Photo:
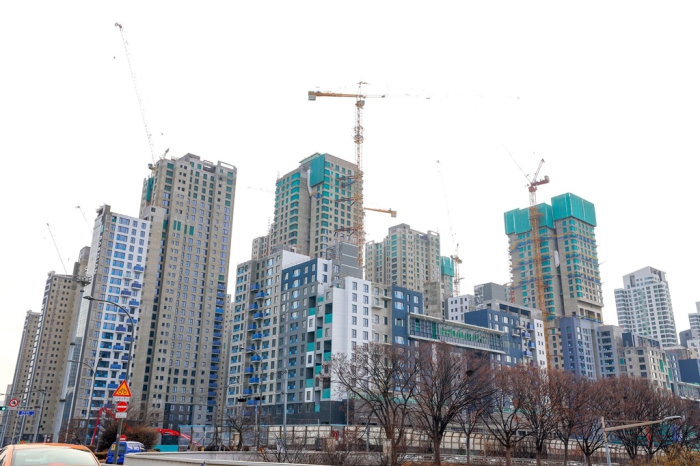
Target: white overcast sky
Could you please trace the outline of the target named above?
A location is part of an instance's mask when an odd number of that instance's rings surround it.
[[[124,26],[157,155],[169,148],[171,157],[192,153],[212,161],[222,160],[238,167],[232,264],[249,259],[251,239],[265,233],[272,211],[275,178],[295,168],[303,157],[322,151],[353,161],[354,100],[324,98],[308,103],[308,90],[354,92],[358,80],[369,82],[366,92],[394,94],[395,99],[366,99],[364,127],[365,206],[398,209],[399,217],[367,213],[368,240],[382,240],[389,226],[403,222],[418,230],[441,232],[445,255],[452,254],[456,240],[462,260],[462,292],[472,292],[475,283],[509,281],[507,246],[502,212],[529,205],[525,179],[504,146],[526,173],[533,173],[541,157],[546,160],[542,173],[552,180],[537,193],[540,202],[569,191],[595,203],[606,322],[617,323],[613,294],[623,275],[649,265],[668,272],[678,331],[689,328],[687,315],[700,299],[697,184],[700,123],[698,2],[437,2],[114,2],[4,2],[0,8],[0,136],[4,157],[1,188],[5,207],[0,237],[3,248],[0,287],[0,388],[11,382],[26,310],[39,311],[47,272],[64,270],[46,225],[50,224],[67,271],[90,239],[89,228],[76,206],[81,206],[91,226],[97,206],[108,202],[116,212],[137,216],[142,182],[151,158],[117,22]]]

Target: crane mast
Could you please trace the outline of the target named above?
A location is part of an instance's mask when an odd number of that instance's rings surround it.
[[[551,335],[550,323],[554,321],[554,316],[547,308],[545,300],[545,287],[542,267],[542,263],[540,227],[540,214],[537,207],[536,194],[538,186],[549,183],[549,177],[547,176],[539,180],[537,178],[544,162],[544,159],[542,159],[532,179],[528,179],[528,188],[530,201],[529,214],[532,238],[533,258],[533,266],[535,273],[535,289],[536,303],[535,307],[541,310],[544,318],[545,336],[545,348],[547,363],[547,367],[551,369],[550,339]]]
[[[139,90],[138,84],[135,72],[132,65],[130,50],[128,42],[125,37],[122,25],[119,23],[115,23],[115,27],[118,27],[122,38],[125,53],[137,99],[148,141],[150,151],[152,158],[152,164],[149,164],[149,168],[154,172],[156,167],[156,159],[154,145],[152,135],[149,129],[145,111],[141,96]],[[162,158],[164,158],[168,151],[167,149]]]
[[[363,158],[362,145],[364,140],[362,120],[364,107],[366,98],[384,98],[388,95],[371,95],[363,94],[361,85],[369,83],[359,81],[357,93],[353,94],[313,91],[308,91],[308,101],[315,101],[317,97],[343,97],[355,99],[355,120],[354,133],[356,173],[348,178],[352,178],[356,188],[352,197],[338,200],[335,202],[350,201],[354,208],[354,215],[356,219],[356,224],[351,226],[341,228],[337,231],[346,231],[355,236],[358,248],[358,267],[363,271],[364,261],[364,250],[365,238],[364,217],[365,213],[363,207],[364,202],[363,195],[363,175],[362,162]]]

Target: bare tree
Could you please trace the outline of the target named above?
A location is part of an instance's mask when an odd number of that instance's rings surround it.
[[[495,371],[493,379],[494,387],[494,392],[489,399],[490,403],[480,416],[490,434],[505,450],[505,456],[506,466],[511,466],[512,449],[526,437],[518,435],[520,431],[527,429],[528,423],[521,410],[520,401],[514,396],[516,385],[519,381],[519,369],[515,367],[503,367]]]
[[[601,421],[601,417],[618,410],[618,400],[613,394],[613,379],[600,379],[594,382],[584,379],[580,379],[575,382],[581,398],[576,409],[572,414],[578,417],[578,421],[573,421],[573,434],[579,447],[584,455],[588,465],[592,466],[592,455],[605,445]]]
[[[407,425],[411,406],[415,401],[417,390],[417,362],[415,353],[407,347],[369,344],[358,347],[351,356],[340,354],[334,356],[332,362],[332,373],[336,382],[355,401],[356,411],[374,419],[384,432],[386,439],[383,453],[385,461],[391,466],[397,466],[401,446],[404,445]]]
[[[563,466],[567,466],[569,459],[569,447],[575,431],[582,422],[582,418],[580,414],[586,408],[588,400],[587,399],[586,393],[592,383],[588,379],[577,377],[574,373],[557,370],[551,370],[549,374],[549,378],[552,389],[560,393],[558,396],[561,402],[557,409],[558,411],[558,422],[554,432],[555,437],[561,441],[564,447],[564,453]]]
[[[233,433],[237,434],[237,444],[233,448],[236,450],[242,450],[245,433],[255,430],[254,418],[239,406],[234,408],[231,410],[227,410],[223,413],[222,424],[223,424],[222,428],[229,433],[229,443]]]
[[[676,450],[677,456],[682,456],[678,450],[684,450],[697,453],[700,448],[700,406],[697,401],[691,400],[685,400],[678,398],[674,399],[673,415],[683,415],[682,421],[674,424],[672,429],[674,448],[669,447],[664,450],[671,457],[670,450]]]
[[[479,352],[473,351],[468,352],[443,342],[439,343],[422,343],[418,349],[418,389],[415,396],[412,419],[427,435],[432,444],[433,455],[433,464],[437,466],[441,463],[440,448],[444,434],[448,426],[457,421],[458,416],[468,408],[477,406],[482,400],[489,397],[493,391],[489,359]]]
[[[556,370],[552,370],[552,377],[547,373],[546,369],[528,366],[519,366],[511,370],[511,376],[514,377],[513,398],[517,401],[521,412],[527,423],[527,429],[535,448],[537,465],[540,466],[543,452],[546,443],[556,430],[560,421],[560,408],[563,404],[563,392],[559,389],[559,385],[552,381],[557,377]]]
[[[673,414],[671,410],[670,395],[647,379],[622,377],[608,380],[612,389],[609,393],[614,395],[618,398],[617,409],[610,411],[608,418],[622,420],[626,423],[633,421],[658,420]],[[669,426],[663,423],[650,426],[645,426],[615,431],[615,434],[622,444],[631,460],[636,460],[641,452],[645,453],[649,461],[658,450],[672,442]]]
[[[468,465],[471,464],[471,440],[475,430],[480,424],[480,417],[483,411],[488,406],[487,402],[488,398],[481,399],[474,405],[467,408],[458,415],[455,420],[459,425],[462,431],[465,435],[465,447],[467,458],[466,460]]]

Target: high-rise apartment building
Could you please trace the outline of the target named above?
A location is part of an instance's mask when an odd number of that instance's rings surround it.
[[[615,294],[617,312],[619,325],[627,331],[640,335],[650,337],[660,342],[663,347],[678,345],[676,329],[669,287],[665,273],[649,266],[623,276],[624,288],[616,289]]]
[[[13,379],[11,397],[20,400],[19,408],[25,409],[30,407],[30,397],[32,393],[31,377],[39,333],[41,316],[40,312],[27,311],[21,337],[20,346]],[[4,443],[17,443],[21,440],[31,440],[30,434],[23,435],[24,430],[25,416],[18,416],[16,411],[11,411],[6,417],[6,421],[2,428]]]
[[[354,177],[357,173],[357,165],[331,155],[316,153],[302,160],[299,167],[278,179],[276,186],[274,220],[270,233],[269,251],[278,246],[282,245],[295,252],[313,257],[322,257],[325,250],[337,240],[357,242],[357,238],[350,229],[357,226],[359,220],[364,213],[362,204],[354,201],[355,197],[362,188],[355,181]]]
[[[25,422],[24,434],[33,438],[33,434],[37,433],[37,441],[50,441],[57,435],[62,423],[59,414],[62,397],[63,383],[66,371],[71,365],[67,363],[75,319],[84,287],[91,282],[85,275],[90,248],[86,247],[79,252],[79,261],[75,263],[72,275],[61,275],[50,271],[45,286],[34,360],[32,365],[31,384],[29,395],[29,405],[39,408],[34,416],[29,416]]]
[[[690,329],[693,330],[700,332],[700,302],[696,302],[696,312],[694,313],[690,313],[689,315],[689,319]]]
[[[505,231],[509,238],[509,254],[511,278],[510,289],[510,299],[515,303],[541,310],[549,328],[548,334],[550,338],[548,344],[552,367],[571,371],[571,365],[561,356],[561,327],[554,323],[553,319],[576,316],[598,322],[602,322],[602,294],[595,234],[596,221],[595,208],[593,204],[571,193],[567,193],[551,198],[551,204],[538,204],[540,251],[533,250],[534,241],[530,218],[530,209],[515,209],[504,214]],[[544,302],[537,302],[537,285],[538,275],[537,266],[542,280]]]
[[[512,292],[515,302],[542,310],[545,315],[549,314],[558,317],[577,315],[602,322],[602,296],[595,234],[596,220],[594,204],[570,193],[551,198],[551,205],[543,203],[538,205],[541,243],[540,253],[545,293],[545,303],[536,303],[535,253],[532,248],[533,241],[528,209],[515,209],[504,214],[505,230],[509,238],[509,251],[511,268]]]
[[[70,359],[75,361],[65,378],[66,405],[77,429],[81,431],[91,431],[100,408],[110,405],[112,393],[124,379],[131,381],[134,374],[143,371],[143,364],[135,362],[133,345],[143,339],[143,334],[138,332],[140,319],[145,310],[143,301],[145,264],[148,252],[151,223],[145,220],[113,212],[108,204],[97,209],[86,272],[93,281],[85,290],[85,295],[101,301],[80,300],[71,346]],[[141,394],[141,387],[130,385],[137,400]],[[85,421],[91,424],[84,428]]]
[[[406,224],[400,224],[390,228],[388,234],[382,242],[369,241],[365,247],[365,260],[366,268],[365,273],[367,280],[378,283],[398,286],[425,293],[428,283],[441,282],[443,277],[441,265],[440,248],[440,233],[429,231],[425,233],[412,229]],[[448,293],[452,290],[450,285]]]
[[[223,326],[227,303],[227,289],[237,168],[224,162],[212,163],[192,154],[158,161],[152,175],[144,181],[141,203],[140,217],[152,223],[144,288],[153,289],[153,298],[145,303],[139,327],[140,339],[135,349],[135,356],[145,368],[134,376],[132,384],[139,392],[142,410],[152,425],[176,429],[181,425],[203,425],[215,422],[219,383],[225,374],[217,360],[221,355],[224,344]]]
[[[272,402],[277,367],[275,362],[277,351],[278,328],[281,315],[281,297],[283,270],[291,264],[309,260],[307,256],[280,249],[266,257],[245,262],[237,265],[235,291],[228,353],[223,358],[222,364],[228,365],[228,373],[223,385],[226,390],[226,410],[232,410],[238,397],[249,396],[252,403],[258,401],[263,404]],[[211,394],[213,395],[216,387],[212,387]],[[253,400],[259,396],[262,400]]]

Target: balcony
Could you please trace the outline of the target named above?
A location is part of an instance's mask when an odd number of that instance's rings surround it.
[[[220,291],[217,291],[216,296],[219,298],[225,298],[226,296],[226,294]]]
[[[120,293],[123,296],[131,296],[132,294],[132,292],[131,291],[126,289],[122,289]]]
[[[210,351],[212,351],[212,354],[220,354],[221,352],[221,350],[217,348],[214,348]]]
[[[211,362],[220,362],[220,358],[216,356],[212,356],[211,358]]]
[[[224,327],[220,324],[218,323],[215,323],[214,326],[215,329],[220,330]]]
[[[259,310],[259,307],[257,303],[254,303],[250,305],[248,309],[251,311]]]
[[[223,316],[218,314],[215,314],[214,319],[215,322],[223,322]]]
[[[135,282],[135,281],[131,283],[131,288],[134,289],[142,289],[142,285],[138,282]]]
[[[255,340],[261,340],[263,336],[263,334],[261,333],[255,333],[252,335],[252,339]]]
[[[256,350],[255,346],[247,346],[244,348],[247,353],[248,353],[256,351]]]
[[[125,373],[121,373],[120,375],[119,373],[118,379],[120,380],[124,380],[126,379],[126,375]]]
[[[118,370],[122,369],[122,368],[121,364],[117,363],[112,363],[109,367],[111,368],[109,369],[114,369]]]
[[[144,267],[139,265],[135,265],[133,269],[136,272],[142,272],[144,271]]]
[[[219,385],[215,382],[210,382],[209,384],[209,388],[217,388],[218,386]]]
[[[212,343],[213,346],[221,346],[222,344],[221,340],[213,340]]]
[[[217,392],[215,391],[208,391],[207,395],[210,397],[214,397],[217,396]]]
[[[140,301],[131,299],[133,300],[129,300],[128,305],[131,307],[138,307],[140,305]]]
[[[253,316],[254,319],[257,320],[263,319],[264,315],[262,312],[256,312]]]
[[[129,355],[127,354],[123,354],[120,359],[123,361],[128,361],[129,357]]]
[[[262,359],[260,355],[254,354],[251,358],[251,362],[260,362]]]
[[[209,405],[216,405],[216,400],[208,400],[207,403]]]
[[[210,380],[218,380],[218,374],[212,373],[211,372],[209,376]]]
[[[220,307],[216,307],[215,309],[215,313],[218,314],[222,314],[224,313],[224,309]]]
[[[248,367],[244,368],[244,373],[247,374],[251,374],[255,372],[255,369],[252,367]]]
[[[107,385],[108,390],[109,389],[113,389],[116,390],[119,386],[120,385],[114,382],[112,382]]]
[[[534,329],[534,325],[530,323],[529,322],[526,326],[526,330],[531,331],[535,330]]]
[[[123,345],[119,344],[115,344],[113,347],[113,349],[118,351],[122,351],[126,348]]]
[[[256,291],[260,290],[260,285],[256,283],[256,284],[251,285],[250,290],[251,291]]]
[[[523,338],[529,339],[531,338],[531,334],[528,332],[523,332],[522,335]]]
[[[532,352],[528,350],[524,350],[523,352],[523,356],[528,358],[532,358]]]
[[[210,365],[210,369],[208,370],[213,371],[218,371],[220,367],[219,365]]]
[[[224,306],[225,304],[225,302],[223,300],[219,299],[216,300],[216,305],[219,306]]]
[[[226,289],[225,285],[221,284],[218,284],[217,287],[218,290],[225,291]]]
[[[115,330],[118,332],[126,332],[127,330],[127,328],[126,327],[122,325],[118,325]]]
[[[535,342],[531,341],[528,341],[527,346],[529,348],[535,349],[536,347],[536,346]]]
[[[222,337],[222,333],[220,332],[214,331],[213,333],[213,337],[217,338],[221,338]]]
[[[249,384],[254,384],[256,385],[260,383],[260,378],[258,377],[250,377],[249,381],[248,379]]]
[[[256,330],[257,329],[257,325],[255,324],[251,324],[247,326],[247,330],[252,331]]]
[[[130,342],[132,341],[131,336],[132,335],[126,335],[124,339],[124,342]]]
[[[243,396],[244,395],[251,395],[253,394],[253,390],[251,388],[247,388],[242,391]]]
[[[266,293],[262,292],[257,292],[259,293],[255,293],[254,296],[255,299],[262,299],[266,297]]]

